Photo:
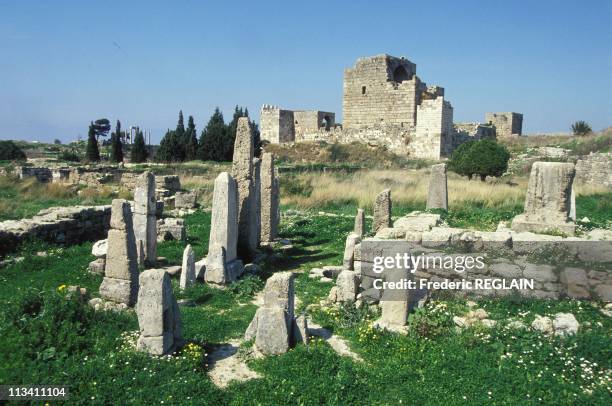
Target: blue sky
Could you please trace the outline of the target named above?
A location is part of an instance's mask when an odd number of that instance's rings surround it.
[[[515,111],[524,113],[524,132],[567,132],[570,123],[581,118],[598,130],[612,125],[612,3],[608,1],[316,1],[229,1],[0,1],[0,139],[74,140],[79,133],[85,137],[89,121],[98,118],[120,119],[125,127],[135,123],[152,131],[154,140],[159,140],[166,128],[174,127],[179,109],[195,118],[199,132],[218,105],[228,118],[236,104],[246,106],[257,121],[261,104],[274,104],[289,108],[334,111],[341,122],[343,68],[352,66],[358,57],[384,53],[406,57],[417,64],[417,73],[427,84],[440,84],[454,107],[455,121],[483,121],[485,111]]]

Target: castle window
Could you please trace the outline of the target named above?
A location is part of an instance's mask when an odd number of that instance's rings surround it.
[[[362,86],[361,93],[363,95],[367,94],[366,93],[366,86]]]
[[[409,80],[410,78],[409,74],[403,66],[399,66],[394,70],[393,75],[393,80],[396,82],[400,83],[406,80]]]

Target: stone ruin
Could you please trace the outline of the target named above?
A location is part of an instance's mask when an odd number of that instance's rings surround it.
[[[390,189],[386,189],[377,195],[375,200],[373,212],[374,216],[373,225],[373,232],[375,233],[379,231],[384,228],[387,228],[392,226],[391,212],[392,208],[391,197],[391,193]]]
[[[533,280],[533,287],[510,290],[483,288],[455,291],[461,295],[473,295],[479,297],[502,297],[516,292],[525,297],[540,299],[558,299],[564,297],[612,302],[612,275],[600,269],[602,265],[612,263],[612,236],[604,230],[594,230],[581,238],[542,234],[522,230],[508,229],[501,223],[497,231],[480,231],[443,226],[440,214],[412,212],[396,220],[389,228],[381,227],[374,237],[363,237],[353,231],[347,236],[342,266],[327,301],[333,303],[354,302],[358,307],[362,304],[378,304],[382,312],[381,318],[374,324],[380,328],[405,333],[408,311],[426,301],[430,293],[426,288],[385,290],[374,286],[375,278],[385,282],[414,281],[418,287],[420,280],[440,282],[447,280],[453,282],[464,280],[473,282],[482,278],[502,280],[507,283],[519,279]],[[542,162],[534,165],[526,202],[526,213],[518,217],[521,229],[526,217],[529,225],[536,224],[538,230],[559,229],[559,225],[568,227],[570,212],[573,169],[572,164]],[[394,257],[398,253],[413,253],[426,255],[434,259],[453,258],[470,254],[484,256],[484,267],[457,272],[422,263],[414,271],[402,268],[385,269],[382,273],[372,272],[373,255]],[[548,251],[553,252],[561,251],[565,257],[558,263],[545,264],[533,263],[532,255]],[[362,224],[362,212],[357,213],[355,224]],[[318,269],[312,269],[311,276],[316,276]],[[431,182],[435,188],[438,182]],[[533,218],[526,215],[533,212]]]
[[[137,349],[153,355],[164,355],[172,352],[182,344],[182,325],[179,307],[174,297],[170,277],[164,269],[150,269],[143,272],[139,277],[140,285],[136,309],[140,331],[140,335],[137,342]]]
[[[267,281],[264,290],[264,305],[258,309],[245,334],[245,341],[255,339],[255,348],[265,355],[276,355],[285,353],[293,346],[300,342],[308,343],[308,334],[306,320],[303,316],[296,318],[294,312],[294,274],[290,272],[281,272],[273,274]]]
[[[269,244],[277,238],[278,227],[280,218],[280,197],[279,184],[274,165],[274,154],[264,152],[262,156],[261,163],[260,200],[260,239],[261,243]]]
[[[429,209],[441,209],[448,210],[448,199],[447,176],[447,166],[444,162],[443,164],[439,164],[431,166],[430,178],[426,208]]]
[[[322,141],[342,143],[360,142],[369,145],[381,145],[398,154],[409,154],[414,158],[435,159],[450,155],[457,146],[466,141],[495,136],[495,125],[499,126],[502,135],[509,131],[513,134],[521,134],[522,115],[515,113],[488,113],[486,117],[493,124],[470,123],[453,125],[453,108],[445,96],[444,88],[435,85],[429,86],[416,75],[416,64],[403,57],[399,58],[383,54],[358,59],[355,66],[344,70],[343,97],[343,125],[336,124],[334,113],[317,111],[302,112],[283,109],[265,104],[261,111],[261,138],[272,143],[281,143],[305,141]]]
[[[181,272],[179,285],[181,290],[184,290],[191,286],[195,283],[196,279],[196,274],[194,253],[192,248],[190,244],[188,244],[183,253]]]
[[[515,231],[527,231],[539,233],[554,232],[559,232],[569,235],[574,235],[575,231],[575,207],[573,187],[575,172],[574,164],[554,162],[536,162],[532,166],[525,203],[524,213],[514,218],[511,228]]]
[[[498,113],[486,113],[485,117],[485,121],[491,124],[495,127],[497,136],[503,137],[516,136],[522,136],[522,129],[523,115],[519,113],[509,112]]]
[[[232,175],[236,182],[238,193],[238,251],[242,258],[251,258],[257,251],[257,242],[259,238],[257,234],[257,228],[253,219],[256,211],[256,200],[255,196],[256,192],[253,175],[253,168],[254,150],[252,130],[247,117],[242,117],[238,120],[234,150],[232,169]]]
[[[108,233],[104,278],[99,290],[102,298],[118,303],[123,303],[132,307],[136,302],[138,291],[138,265],[136,244],[132,221],[132,215],[129,202],[122,199],[115,199],[112,203],[111,219],[110,224],[111,228]]]
[[[157,208],[157,203],[155,195],[155,177],[151,172],[145,171],[137,180],[134,192],[134,212],[133,221],[136,244],[138,251],[139,265],[143,266],[155,266],[157,245],[157,220],[156,216]]]
[[[237,183],[229,173],[223,172],[215,178],[213,196],[211,225],[208,254],[205,262],[206,270],[204,276],[206,282],[219,285],[226,284],[236,279],[243,271],[242,261],[237,257],[238,229],[238,198]]]
[[[356,217],[355,217],[353,233],[357,234],[359,237],[363,237],[365,233],[365,211],[362,209],[360,207],[357,211]]]

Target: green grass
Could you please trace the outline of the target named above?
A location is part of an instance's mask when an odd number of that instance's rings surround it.
[[[85,198],[78,195],[76,188],[69,188],[62,185],[54,184],[39,184],[34,178],[23,180],[19,180],[7,177],[0,177],[0,221],[25,218],[29,218],[37,214],[40,210],[52,207],[61,207],[81,205],[93,205],[110,204],[111,197],[103,195]]]
[[[242,336],[256,309],[248,300],[264,283],[250,277],[222,291],[199,283],[181,294],[175,286],[176,297],[194,300],[196,307],[181,307],[185,338],[200,350],[186,350],[173,358],[155,358],[133,351],[127,344],[134,339],[138,321],[132,311],[123,314],[96,312],[56,293],[59,285],[86,286],[95,296],[102,277],[86,273],[92,243],[52,251],[48,257],[39,257],[34,253],[46,247],[29,245],[22,250],[25,261],[0,269],[0,384],[70,384],[71,402],[84,404],[153,403],[212,404],[395,404],[401,401],[407,404],[519,404],[543,402],[549,404],[608,404],[610,384],[590,386],[597,380],[589,375],[588,368],[598,377],[612,366],[611,321],[590,304],[573,301],[489,300],[479,302],[501,325],[490,330],[470,329],[457,334],[449,321],[453,315],[467,311],[463,300],[439,300],[411,319],[411,333],[404,337],[371,329],[370,323],[377,315],[347,307],[336,310],[311,309],[311,317],[348,340],[352,349],[364,359],[363,363],[336,354],[326,343],[316,340],[309,346],[299,346],[284,355],[249,361],[250,367],[261,374],[263,378],[234,384],[222,390],[212,384],[206,373],[207,366],[199,351],[209,351],[211,346]],[[273,255],[264,265],[262,277],[281,270],[305,270],[317,266],[340,263],[345,236],[353,226],[352,218],[308,215],[284,217],[280,235],[293,241],[294,248],[286,253]],[[503,321],[511,317],[530,323],[537,314],[551,315],[560,311],[571,311],[584,326],[577,335],[566,339],[550,338],[528,331],[516,332],[503,329]],[[199,212],[186,218],[189,239],[199,259],[206,252],[211,214]],[[296,279],[296,292],[303,303],[298,312],[325,297],[331,285],[318,282],[302,274]],[[159,254],[178,264],[184,243],[166,242],[159,245]],[[581,386],[593,391],[589,395]]]

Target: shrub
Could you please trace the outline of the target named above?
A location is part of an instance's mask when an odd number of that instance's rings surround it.
[[[582,120],[578,120],[580,121],[577,121],[573,124],[571,126],[572,131],[574,135],[581,136],[586,135],[592,132],[592,129],[588,123]]]
[[[499,177],[507,170],[510,155],[506,147],[489,138],[477,141],[469,141],[459,146],[453,153],[449,161],[449,169],[461,175],[467,176],[470,180],[473,175],[479,175],[481,180],[485,180],[486,176],[494,176]]]
[[[0,160],[25,160],[26,156],[24,152],[12,141],[0,141]]]
[[[73,150],[64,150],[59,154],[58,159],[63,161],[70,162],[80,162],[80,158],[78,154]]]

